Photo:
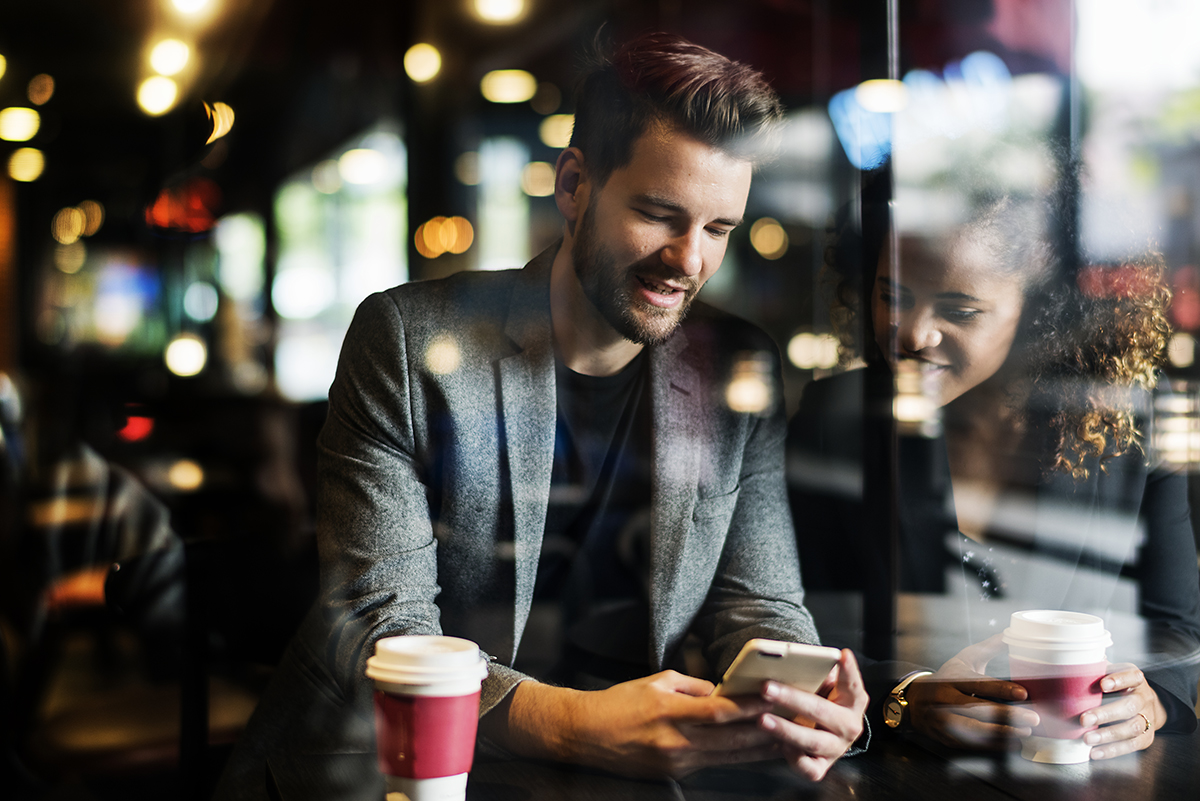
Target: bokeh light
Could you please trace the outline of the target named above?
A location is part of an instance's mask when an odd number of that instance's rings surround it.
[[[296,263],[281,269],[273,281],[271,291],[272,303],[277,313],[283,318],[293,320],[304,320],[313,318],[330,306],[337,297],[337,288],[334,278],[324,266],[316,263]]]
[[[787,346],[787,355],[790,362],[797,368],[806,370],[817,369],[830,369],[838,364],[838,339],[830,334],[816,334],[802,331],[791,338]]]
[[[27,96],[33,105],[42,105],[49,101],[53,96],[55,89],[55,82],[52,76],[43,73],[35,76],[30,80],[27,86]]]
[[[530,100],[537,91],[537,81],[531,73],[523,70],[510,69],[508,70],[495,70],[487,73],[481,81],[480,88],[485,99],[497,103],[518,103]]]
[[[456,339],[450,335],[439,335],[433,339],[426,351],[425,358],[426,364],[432,373],[439,375],[447,375],[453,373],[461,366],[461,353]]]
[[[406,73],[412,80],[418,83],[424,83],[431,80],[439,74],[442,62],[441,55],[437,48],[427,43],[418,43],[409,48],[404,57],[403,62]]]
[[[774,394],[770,381],[770,362],[765,355],[756,353],[746,353],[738,357],[733,367],[732,377],[726,388],[725,398],[727,406],[734,412],[752,414],[761,414],[768,410],[774,402]]]
[[[175,104],[178,94],[178,88],[175,82],[169,78],[162,76],[154,76],[143,81],[138,90],[137,99],[139,105],[145,113],[151,116],[159,116],[170,110]]]
[[[156,44],[150,52],[149,61],[152,68],[159,74],[165,76],[172,76],[178,74],[187,66],[190,56],[190,47],[182,41],[177,39],[165,39]]]
[[[543,119],[539,126],[539,137],[543,143],[549,147],[559,149],[568,147],[573,128],[574,122],[574,115],[568,114],[553,114]]]
[[[508,24],[516,21],[525,13],[525,0],[474,0],[474,7],[476,15],[483,21],[495,24]]]
[[[51,233],[54,239],[61,244],[68,245],[77,241],[83,234],[86,227],[87,219],[83,211],[75,207],[66,207],[57,212],[53,219],[51,227]]]
[[[207,116],[212,125],[212,130],[205,144],[209,144],[229,133],[233,126],[235,119],[234,111],[229,105],[222,102],[217,102],[212,104],[204,103]]]
[[[6,71],[7,59],[2,55],[0,55],[0,77],[2,77]]]
[[[45,161],[43,153],[39,149],[26,147],[18,149],[10,156],[8,164],[9,174],[12,179],[21,182],[31,182],[37,180],[43,173],[45,166]]]
[[[366,185],[378,182],[382,177],[387,168],[386,157],[378,151],[367,148],[356,148],[345,152],[338,160],[338,170],[341,177],[345,182],[360,185]]]
[[[437,216],[418,227],[414,235],[414,244],[419,254],[425,258],[434,259],[446,253],[458,255],[469,249],[474,240],[474,230],[470,222],[461,216],[449,217]]]
[[[218,309],[219,303],[219,295],[216,288],[212,284],[202,281],[196,281],[191,284],[184,293],[183,305],[185,313],[192,319],[198,322],[207,322],[213,319]]]
[[[192,377],[203,371],[207,361],[207,348],[203,340],[194,334],[184,333],[178,335],[170,341],[164,352],[164,361],[168,369],[174,374],[181,377]]]
[[[193,460],[187,459],[179,459],[172,464],[168,470],[167,478],[172,487],[182,492],[191,492],[199,489],[204,483],[205,475],[201,466]]]
[[[103,205],[94,200],[84,200],[78,204],[77,208],[84,214],[85,220],[85,224],[82,233],[83,236],[92,236],[102,227],[104,220],[105,214]]]
[[[872,79],[859,84],[855,90],[855,99],[862,108],[868,111],[878,113],[894,113],[902,110],[908,105],[908,92],[907,87],[902,81],[887,79]]]
[[[1184,332],[1176,332],[1170,337],[1168,348],[1168,357],[1171,364],[1178,368],[1189,368],[1195,363],[1196,340],[1191,334]]]
[[[180,12],[184,14],[196,14],[208,7],[212,0],[171,0],[174,7]]]
[[[786,232],[776,219],[765,217],[758,220],[752,225],[750,233],[750,241],[753,248],[764,258],[770,260],[778,259],[785,254],[789,246],[789,240]]]
[[[22,142],[27,141],[37,134],[40,127],[40,116],[36,110],[22,107],[11,107],[0,111],[0,138],[7,141]]]
[[[555,167],[548,162],[530,162],[522,169],[521,178],[521,188],[527,195],[535,197],[545,197],[553,194],[555,182]]]
[[[87,249],[83,242],[77,241],[70,244],[56,246],[54,252],[54,263],[56,268],[65,274],[72,275],[78,272],[86,262],[87,254]]]

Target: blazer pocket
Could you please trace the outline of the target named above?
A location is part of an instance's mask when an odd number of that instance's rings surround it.
[[[693,522],[698,526],[703,525],[707,527],[714,521],[724,520],[729,522],[736,506],[740,491],[740,485],[728,493],[711,497],[697,499],[693,513]]]

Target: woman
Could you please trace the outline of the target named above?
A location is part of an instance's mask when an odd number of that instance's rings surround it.
[[[1168,297],[1157,262],[1077,268],[1058,254],[1053,205],[1008,197],[981,203],[967,222],[938,237],[890,237],[886,206],[864,208],[861,232],[840,234],[826,256],[837,284],[834,320],[851,336],[861,330],[865,368],[809,384],[789,430],[789,471],[806,588],[862,590],[889,580],[879,498],[866,503],[857,489],[895,486],[900,591],[946,595],[960,599],[971,643],[932,675],[916,677],[906,689],[907,724],[947,745],[977,748],[1009,747],[1038,721],[1030,710],[1006,703],[1026,699],[1023,687],[985,676],[986,663],[1004,650],[998,638],[1010,608],[1059,608],[1101,612],[1122,608],[1121,595],[1136,594],[1126,605],[1144,620],[1150,637],[1142,667],[1114,664],[1102,682],[1106,702],[1081,722],[1101,727],[1087,736],[1095,760],[1146,748],[1158,732],[1194,730],[1200,627],[1200,585],[1183,475],[1151,463],[1152,400],[1169,330],[1164,316]],[[875,680],[871,711],[876,713],[911,667],[887,662],[864,671]],[[902,436],[891,438],[892,391],[899,375],[907,376],[896,406]],[[924,387],[926,414],[909,414],[916,387]]]

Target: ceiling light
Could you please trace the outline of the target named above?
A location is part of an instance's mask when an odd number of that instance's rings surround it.
[[[515,22],[525,13],[525,0],[474,0],[474,7],[476,15],[483,21],[496,24],[505,24]]]
[[[0,112],[0,139],[21,142],[30,140],[37,132],[40,126],[40,116],[36,110],[20,107],[9,107]]]
[[[31,182],[37,180],[41,175],[45,167],[43,154],[39,149],[26,147],[17,150],[10,156],[8,164],[9,174],[12,179],[21,182]]]
[[[488,100],[497,103],[518,103],[530,100],[537,91],[537,82],[533,75],[523,70],[497,70],[487,73],[480,83],[482,95]]]
[[[169,78],[161,76],[154,76],[143,81],[137,93],[137,98],[139,105],[145,113],[151,116],[159,116],[170,110],[175,104],[178,93],[178,88],[175,82]]]
[[[423,83],[430,81],[440,73],[442,60],[440,53],[436,47],[427,43],[420,43],[412,46],[405,54],[403,62],[406,73],[414,82]]]
[[[190,49],[187,44],[177,39],[165,39],[154,46],[149,57],[150,64],[155,71],[161,75],[170,76],[178,74],[187,65],[190,55]]]

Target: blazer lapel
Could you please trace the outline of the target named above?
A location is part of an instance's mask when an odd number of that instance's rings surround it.
[[[518,349],[515,354],[499,361],[499,389],[507,471],[514,523],[515,597],[511,652],[495,656],[511,665],[514,660],[530,610],[547,510],[552,469],[556,414],[554,363],[549,307],[549,269],[557,249],[556,244],[538,256],[522,271],[512,296],[505,332]]]
[[[662,667],[667,652],[686,628],[686,621],[677,620],[684,591],[695,582],[687,582],[687,566],[690,561],[688,536],[691,532],[703,452],[707,452],[702,439],[706,432],[703,422],[704,398],[700,397],[702,384],[696,370],[681,357],[688,343],[682,329],[667,342],[650,350],[650,369],[653,433],[651,505],[650,642],[652,666]]]

